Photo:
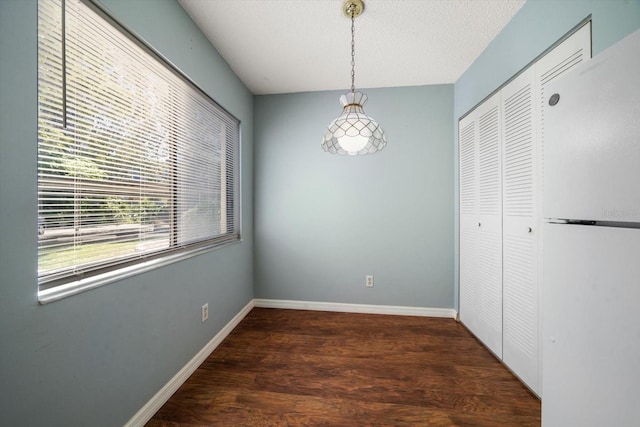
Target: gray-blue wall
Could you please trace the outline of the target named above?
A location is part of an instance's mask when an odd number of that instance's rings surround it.
[[[381,124],[387,135],[388,145],[383,151],[370,156],[346,157],[326,153],[319,147],[324,129],[342,110],[338,100],[341,92],[322,92],[259,96],[255,100],[255,219],[256,234],[255,257],[255,295],[260,298],[347,303],[451,308],[453,304],[453,94],[453,85],[373,89],[362,90],[370,97],[364,110]],[[366,274],[374,274],[375,287],[365,288]]]
[[[0,426],[121,426],[158,391],[235,315],[253,298],[252,188],[253,100],[251,95],[174,0],[103,0],[115,16],[139,34],[192,78],[209,94],[242,121],[242,139],[243,242],[43,306],[37,304],[37,239],[36,235],[37,189],[36,170],[37,98],[37,2],[33,0],[0,0]],[[200,322],[200,305],[209,302],[209,321]]]
[[[640,0],[528,0],[525,4],[499,34],[458,80],[455,85],[454,124],[456,138],[455,155],[457,159],[457,124],[459,118],[548,48],[587,16],[592,15],[592,39],[594,56],[640,27]],[[458,278],[458,258],[456,254],[455,275],[455,299],[457,307],[459,276]],[[455,163],[455,211],[458,218],[457,163]],[[456,220],[455,251],[458,254],[458,224]]]

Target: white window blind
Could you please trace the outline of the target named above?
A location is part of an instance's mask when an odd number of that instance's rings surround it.
[[[239,122],[150,49],[90,4],[75,0],[45,0],[39,2],[38,53],[38,106],[38,275],[40,290],[46,289],[158,257],[210,247],[239,238],[238,167],[239,145]]]

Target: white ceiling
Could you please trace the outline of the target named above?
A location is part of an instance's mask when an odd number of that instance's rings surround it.
[[[351,47],[350,20],[342,14],[342,0],[177,0],[253,94],[267,94],[342,89],[348,89],[351,84]],[[356,88],[386,87],[454,83],[523,5],[526,0],[365,0],[365,12],[355,20],[356,48]]]

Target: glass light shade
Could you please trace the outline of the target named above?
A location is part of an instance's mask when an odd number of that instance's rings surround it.
[[[364,113],[363,106],[367,100],[367,96],[360,92],[348,92],[340,97],[340,101],[343,106],[343,111],[341,115],[330,123],[323,136],[322,147],[328,153],[354,156],[374,153],[383,149],[387,143],[384,131],[376,121]]]

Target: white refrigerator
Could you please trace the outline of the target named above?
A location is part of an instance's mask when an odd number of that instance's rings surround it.
[[[542,312],[542,427],[640,427],[640,29],[624,39],[545,87],[543,115],[544,124],[543,267]]]

